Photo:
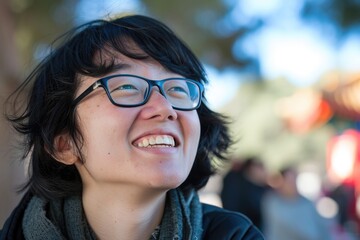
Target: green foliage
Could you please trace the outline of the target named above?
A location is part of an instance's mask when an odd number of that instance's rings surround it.
[[[47,1],[49,0],[15,0],[10,2],[11,9],[14,15],[15,23],[15,34],[17,46],[19,47],[20,53],[25,62],[33,62],[35,53],[42,50],[39,46],[43,46],[43,50],[46,49],[52,41],[62,33],[69,29],[73,24],[73,20],[76,16],[74,11],[77,1],[57,0]]]
[[[238,157],[251,156],[259,156],[269,168],[275,170],[287,164],[291,163],[295,164],[316,163],[323,167],[326,156],[326,144],[328,140],[333,134],[333,128],[327,125],[317,128],[305,134],[296,134],[287,129],[277,113],[277,106],[279,99],[289,96],[295,92],[297,88],[283,79],[267,81],[250,81],[242,84],[235,98],[227,105],[221,111],[233,119],[233,123],[231,126],[233,137],[238,140],[233,149],[233,155]]]

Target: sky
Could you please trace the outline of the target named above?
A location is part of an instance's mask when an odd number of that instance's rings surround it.
[[[253,16],[259,16],[268,18],[267,27],[260,30],[249,36],[244,43],[244,48],[248,54],[256,56],[259,60],[261,72],[266,79],[286,78],[295,85],[301,87],[308,87],[315,83],[325,72],[339,69],[351,72],[358,71],[360,67],[360,35],[350,35],[336,50],[325,35],[308,24],[303,23],[298,17],[302,1],[274,0],[224,0],[225,3],[235,6],[230,14],[231,19],[239,24],[251,21]],[[145,12],[144,8],[138,0],[105,0],[101,1],[91,0],[82,0],[77,8],[79,21],[86,21],[120,12],[134,11],[140,13]],[[208,88],[207,97],[209,102],[215,109],[221,107],[236,93],[235,89],[241,84],[233,79],[238,79],[238,73],[232,72],[220,72],[210,66],[206,66],[211,84]],[[220,92],[226,92],[226,95],[221,95]],[[237,49],[235,44],[234,50],[235,54]],[[221,83],[216,79],[221,79]]]

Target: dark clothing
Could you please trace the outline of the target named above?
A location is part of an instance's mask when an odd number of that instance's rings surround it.
[[[213,206],[205,204],[202,204],[203,214],[203,235],[202,239],[210,240],[227,239],[259,240],[265,239],[256,227],[251,222],[248,218],[238,213],[232,212]],[[25,239],[22,230],[22,222],[25,210],[32,197],[30,194],[26,194],[5,223],[0,235],[0,240],[20,240]]]
[[[328,195],[328,197],[329,197],[335,201],[338,205],[339,209],[338,216],[338,223],[343,227],[345,227],[349,222],[354,221],[355,218],[356,220],[356,195],[354,186],[345,184],[341,184],[331,191]]]
[[[242,171],[238,170],[232,170],[224,177],[223,182],[223,186],[221,194],[221,198],[222,202],[224,208],[229,210],[239,212],[245,215],[260,229],[262,229],[262,224],[261,202],[264,195],[269,189],[269,187],[265,185],[258,185],[248,180],[244,175]]]
[[[229,239],[236,240],[263,240],[264,238],[257,228],[248,218],[241,214],[236,212],[228,211],[224,209],[216,207],[211,205],[203,204],[203,239],[208,240],[225,240]]]
[[[338,206],[338,211],[337,224],[342,228],[347,228],[351,223],[352,229],[356,235],[360,235],[360,218],[357,212],[357,201],[355,185],[344,183],[338,186],[326,195],[334,200]]]
[[[32,197],[31,193],[26,193],[18,205],[13,211],[10,216],[5,223],[0,233],[0,240],[20,240],[25,239],[23,235],[22,228],[22,220],[27,206]]]

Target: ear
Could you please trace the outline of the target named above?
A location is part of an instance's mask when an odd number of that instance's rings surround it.
[[[77,151],[72,140],[71,139],[68,134],[61,134],[57,136],[56,136],[54,140],[55,154],[54,158],[58,161],[67,165],[71,165],[78,161],[79,159],[79,155],[78,157]]]

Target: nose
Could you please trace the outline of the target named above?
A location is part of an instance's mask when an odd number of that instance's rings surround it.
[[[173,120],[177,119],[177,113],[173,108],[171,104],[161,93],[157,87],[153,87],[151,91],[149,99],[147,103],[143,106],[142,115],[145,118],[158,118],[162,120]]]

